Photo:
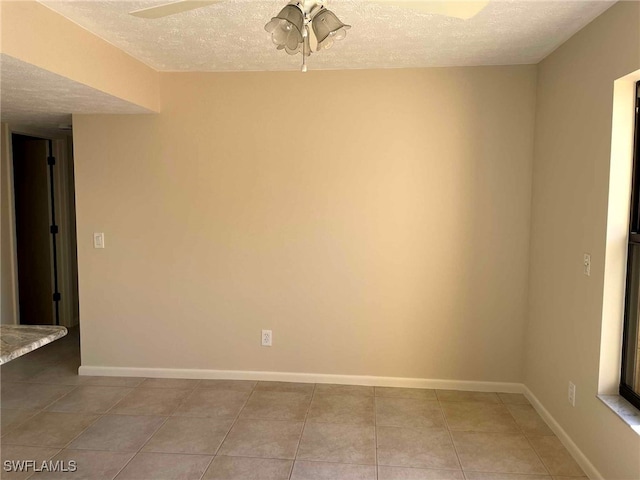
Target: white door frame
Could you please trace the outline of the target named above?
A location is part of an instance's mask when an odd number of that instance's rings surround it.
[[[75,236],[73,216],[75,211],[72,207],[74,195],[72,180],[73,163],[72,144],[68,135],[23,126],[2,124],[1,132],[3,145],[2,166],[3,178],[0,192],[3,196],[2,200],[7,202],[7,218],[1,224],[9,230],[7,235],[9,252],[10,273],[2,278],[2,282],[10,282],[9,287],[2,286],[3,297],[2,302],[9,301],[12,305],[10,312],[1,319],[1,324],[19,324],[19,289],[17,271],[17,259],[15,221],[15,203],[13,175],[12,133],[26,135],[53,141],[53,154],[56,158],[56,174],[54,178],[54,194],[56,217],[59,230],[57,254],[59,291],[62,297],[59,313],[60,325],[70,327],[78,324],[78,312],[77,283],[73,269],[77,269],[74,245]],[[56,306],[52,303],[52,309]]]

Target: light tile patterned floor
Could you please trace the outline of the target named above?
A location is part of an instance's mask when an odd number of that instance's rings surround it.
[[[246,381],[81,377],[76,374],[79,361],[77,330],[65,338],[1,367],[1,388],[0,405],[2,460],[77,461],[77,473],[0,472],[3,479],[122,479],[317,480],[549,480],[586,479],[582,471],[523,395],[416,389]]]

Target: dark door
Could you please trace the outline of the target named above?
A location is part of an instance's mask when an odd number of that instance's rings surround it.
[[[46,140],[20,135],[12,135],[13,154],[17,256],[20,323],[32,325],[39,324],[54,324],[52,264],[52,247],[50,227],[50,199],[47,157],[48,157],[48,145]]]

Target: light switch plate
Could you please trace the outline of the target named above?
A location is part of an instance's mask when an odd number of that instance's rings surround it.
[[[590,276],[591,272],[591,255],[588,253],[584,253],[583,260],[583,271],[584,275],[589,276]]]
[[[99,232],[101,233],[95,233],[93,234],[94,244],[94,248],[99,249],[104,249],[105,247],[104,237],[104,233]]]

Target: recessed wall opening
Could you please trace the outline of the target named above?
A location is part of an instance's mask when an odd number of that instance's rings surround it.
[[[608,212],[602,322],[599,381],[598,390],[599,394],[618,394],[621,378],[623,326],[626,284],[627,254],[629,236],[630,202],[632,187],[632,170],[634,154],[634,135],[637,94],[637,83],[640,79],[640,70],[618,79],[614,84],[611,159],[610,168]]]
[[[634,157],[631,193],[631,212],[629,230],[629,243],[627,267],[627,279],[625,305],[625,317],[623,331],[622,358],[622,364],[620,386],[620,395],[640,409],[640,351],[639,332],[640,308],[640,154],[640,81],[636,85],[636,101],[634,129]]]
[[[3,182],[3,188],[7,188],[11,203],[7,217],[9,221],[3,221],[3,227],[9,231],[13,273],[9,288],[12,292],[13,308],[3,311],[3,324],[38,325],[61,325],[72,328],[79,324],[74,179],[72,137],[64,133],[58,135],[17,127],[7,131],[5,137],[11,147],[6,167],[7,177]]]

